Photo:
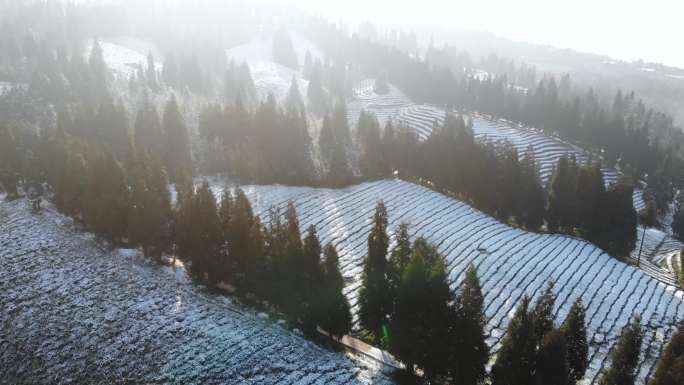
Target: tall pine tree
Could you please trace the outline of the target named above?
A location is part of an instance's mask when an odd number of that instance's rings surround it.
[[[507,332],[503,340],[495,362],[491,371],[492,385],[528,385],[533,383],[536,364],[536,354],[534,318],[529,309],[530,297],[524,296],[517,308],[515,315],[509,324]]]
[[[368,236],[368,254],[366,258],[363,271],[362,284],[359,295],[359,315],[362,326],[378,340],[382,335],[382,329],[387,323],[387,316],[391,310],[391,301],[390,290],[387,278],[387,254],[389,242],[387,232],[388,220],[386,207],[383,202],[378,202],[373,218],[373,225]]]
[[[660,359],[654,375],[648,385],[677,385],[684,384],[684,324],[680,324],[678,330],[669,342]]]
[[[583,378],[588,366],[588,351],[587,334],[585,322],[585,309],[580,297],[573,304],[565,321],[562,327],[565,337],[567,348],[567,357],[571,382],[575,383],[579,381]]]
[[[174,181],[180,171],[192,173],[192,164],[189,134],[179,108],[177,100],[175,96],[171,96],[165,107],[163,117],[163,128],[165,136],[165,145],[164,149],[166,168],[169,174]]]
[[[489,350],[485,340],[485,333],[484,298],[475,266],[471,265],[468,269],[460,291],[456,298],[456,319],[452,326],[452,353],[450,374],[456,384],[469,385],[481,384],[487,376],[485,367],[489,358]]]
[[[623,329],[622,335],[611,353],[611,360],[610,367],[604,374],[599,382],[600,385],[634,385],[636,377],[641,347],[643,339],[643,332],[641,328],[640,318],[636,315],[632,322]]]

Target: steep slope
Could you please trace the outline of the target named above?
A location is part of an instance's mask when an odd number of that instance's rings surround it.
[[[587,378],[590,383],[594,383],[622,329],[633,314],[641,314],[644,323],[645,339],[639,373],[641,384],[651,372],[664,344],[676,328],[676,322],[684,319],[684,293],[663,283],[641,270],[618,261],[589,243],[569,236],[530,233],[507,226],[461,202],[412,183],[395,180],[367,183],[338,190],[275,186],[246,186],[245,190],[257,212],[266,217],[271,206],[283,207],[290,199],[297,207],[302,232],[312,223],[316,226],[322,242],[334,242],[340,254],[342,271],[347,281],[345,292],[353,308],[357,312],[357,297],[373,208],[378,200],[383,199],[389,211],[390,232],[402,222],[409,222],[412,237],[422,236],[436,244],[447,259],[449,274],[453,288],[458,288],[464,272],[472,262],[478,267],[485,295],[488,342],[496,353],[518,300],[525,294],[537,296],[548,281],[555,281],[559,296],[555,311],[557,323],[563,321],[573,301],[580,296],[588,307],[587,312],[591,363]]]
[[[211,294],[191,282],[181,271],[148,263],[132,250],[106,251],[89,235],[74,231],[70,221],[51,210],[32,215],[24,199],[8,203],[0,200],[0,307],[0,384],[112,383],[299,384],[386,384],[390,382],[375,363],[358,357],[353,359],[325,350],[231,302],[227,297]]]

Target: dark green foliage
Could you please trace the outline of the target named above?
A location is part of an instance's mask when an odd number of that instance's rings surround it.
[[[622,333],[618,342],[614,347],[611,356],[610,368],[604,373],[599,383],[601,385],[634,385],[637,373],[637,369],[639,362],[640,351],[643,339],[643,332],[641,328],[640,318],[637,315],[630,324],[626,326]]]
[[[389,174],[389,162],[385,157],[386,155],[381,136],[379,124],[375,116],[362,110],[357,125],[357,135],[359,136],[361,152],[359,162],[361,172],[364,178],[369,180],[378,179],[385,177]]]
[[[679,385],[684,383],[684,325],[680,325],[678,330],[671,339],[660,358],[658,365],[652,379],[648,385]]]
[[[83,218],[88,229],[100,235],[113,244],[118,244],[127,233],[127,217],[129,202],[128,190],[124,170],[108,150],[103,153],[95,154],[88,163],[87,178],[83,200]]]
[[[160,161],[156,159],[150,162],[144,153],[139,153],[128,170],[129,183],[131,192],[130,197],[131,202],[128,215],[128,239],[131,244],[141,246],[145,255],[159,260],[169,241],[170,198],[168,190],[168,179]]]
[[[674,216],[671,226],[673,234],[680,240],[684,240],[684,208],[683,210],[684,205],[680,204]]]
[[[568,385],[569,372],[567,356],[567,346],[565,334],[555,329],[551,329],[544,337],[541,342],[539,349],[536,372],[536,383],[540,385]]]
[[[324,316],[322,309],[325,299],[321,298],[323,293],[319,290],[323,289],[323,273],[320,259],[322,250],[315,227],[312,224],[308,229],[302,245],[302,251],[293,262],[292,266],[289,266],[294,277],[293,294],[298,298],[300,310],[293,314],[300,314],[303,321],[305,331],[313,332],[316,325],[320,323]]]
[[[657,222],[658,216],[656,204],[654,200],[645,198],[645,207],[637,212],[638,222],[643,225],[649,227],[653,227],[657,226]]]
[[[597,243],[607,250],[619,256],[624,256],[629,254],[634,248],[636,244],[636,236],[637,216],[633,204],[633,186],[631,181],[628,177],[621,176],[615,185],[611,186],[606,193],[606,197],[604,203],[605,232],[602,241]]]
[[[345,145],[349,144],[351,139],[350,132],[347,115],[347,111],[346,104],[342,101],[338,101],[335,105],[332,117],[332,123],[334,135],[336,139],[340,144]]]
[[[382,334],[382,327],[387,324],[387,316],[391,310],[391,301],[390,290],[387,278],[387,254],[389,242],[387,232],[388,221],[386,208],[382,202],[378,202],[373,219],[373,225],[368,236],[368,254],[365,261],[363,272],[362,284],[359,294],[359,317],[363,327],[379,339]]]
[[[258,97],[249,66],[244,62],[240,66],[236,66],[234,62],[231,61],[224,76],[224,92],[225,100],[230,103],[242,104],[248,106],[256,105],[258,101]]]
[[[165,144],[164,151],[166,168],[173,179],[181,170],[185,170],[190,173],[192,169],[192,164],[189,134],[179,108],[176,97],[172,96],[167,103],[164,111],[162,123],[165,136]]]
[[[577,199],[575,192],[577,173],[577,168],[574,159],[570,159],[566,156],[562,156],[559,160],[551,179],[546,218],[549,227],[553,232],[557,229],[568,231],[573,229],[576,225]]]
[[[184,198],[179,210],[181,215],[178,219],[177,230],[179,236],[178,243],[178,250],[179,256],[190,264],[190,271],[197,277],[201,279],[207,278],[212,283],[219,281],[220,263],[220,253],[223,242],[223,234],[215,198],[207,182],[205,182],[189,197]]]
[[[92,45],[90,55],[88,61],[88,65],[91,77],[87,96],[95,99],[96,102],[108,96],[109,72],[103,57],[103,53],[99,41],[95,40]]]
[[[339,259],[336,250],[332,244],[328,244],[324,249],[323,274],[323,285],[319,311],[320,312],[319,323],[322,329],[325,330],[335,337],[340,337],[348,333],[351,329],[351,318],[350,307],[342,291],[344,287],[344,281],[339,269]]]
[[[156,108],[153,103],[146,101],[142,107],[138,110],[135,121],[134,130],[134,144],[137,149],[146,151],[151,155],[161,159],[164,140],[161,124]]]
[[[18,196],[17,185],[19,177],[20,167],[20,159],[16,143],[13,135],[9,128],[5,125],[0,123],[0,186],[7,192],[9,197]]]
[[[291,111],[295,111],[302,112],[305,108],[304,104],[299,88],[296,76],[294,74],[291,81],[290,88],[286,97],[285,104],[285,109]]]
[[[410,262],[412,254],[412,246],[409,238],[408,229],[409,227],[407,223],[401,223],[398,227],[394,235],[396,243],[390,254],[388,269],[388,279],[392,290],[396,290],[400,283],[404,271]]]
[[[233,282],[245,290],[260,291],[260,285],[266,277],[265,264],[263,253],[263,239],[262,226],[259,220],[253,213],[250,203],[243,190],[238,188],[234,197],[225,189],[221,202],[220,213],[224,236],[227,242],[228,254],[227,260],[222,264],[224,269],[233,277]]]
[[[452,338],[451,346],[452,350],[450,374],[455,384],[470,385],[482,384],[487,375],[485,367],[489,359],[489,349],[485,341],[485,333],[484,298],[475,266],[471,265],[466,272],[466,276],[456,299],[456,315],[451,332]]]
[[[601,164],[597,162],[590,165],[580,167],[578,172],[576,186],[578,207],[577,222],[578,226],[584,229],[587,239],[594,241],[599,237],[602,230],[601,216],[604,214],[599,209],[603,203],[605,192],[605,186],[601,170]]]
[[[327,184],[333,187],[342,187],[352,182],[353,178],[350,168],[345,147],[339,142],[337,142],[332,152],[330,164],[325,181]]]
[[[509,324],[507,332],[503,339],[501,347],[491,371],[492,385],[528,385],[533,383],[536,364],[536,353],[534,318],[531,312],[528,311],[530,300],[526,295],[519,304],[515,315]]]
[[[537,166],[532,148],[529,147],[520,163],[520,177],[518,181],[519,190],[517,195],[516,214],[517,219],[520,224],[530,230],[536,231],[541,227],[544,222],[544,216],[546,196],[540,180]]]
[[[313,66],[310,72],[308,89],[307,90],[307,96],[309,107],[311,112],[320,116],[324,114],[329,104],[327,95],[323,88],[322,69],[322,65],[317,61]]]
[[[311,184],[315,175],[311,151],[311,143],[305,111],[293,104],[289,104],[287,109],[283,110],[277,107],[274,96],[270,95],[268,99],[259,105],[257,111],[251,112],[240,105],[222,107],[218,105],[209,105],[200,112],[199,133],[208,146],[202,153],[204,170],[213,173],[227,173],[242,180],[266,183],[303,184]]]
[[[116,105],[110,100],[105,100],[100,106],[95,117],[95,121],[97,129],[97,134],[101,139],[101,143],[107,145],[112,151],[116,159],[122,162],[126,159],[131,142],[127,112],[121,104]]]
[[[547,286],[536,302],[532,314],[534,324],[535,342],[538,346],[540,346],[545,336],[554,329],[553,312],[556,299],[556,296],[554,292],[554,282],[549,282]]]
[[[562,330],[565,335],[567,350],[567,358],[571,383],[575,383],[583,378],[588,365],[588,351],[587,334],[585,322],[585,309],[580,297],[573,304],[563,325]]]
[[[326,115],[323,119],[319,135],[318,140],[319,157],[322,163],[325,170],[329,169],[332,162],[332,156],[336,146],[336,142],[335,137],[332,126],[332,122],[330,116]]]
[[[450,365],[449,352],[451,345],[449,339],[452,318],[452,310],[449,305],[453,299],[448,283],[443,258],[431,244],[421,238],[414,242],[411,260],[403,273],[401,282],[397,290],[395,307],[391,321],[390,350],[405,363],[410,373],[414,364],[423,369],[426,380],[431,381],[447,374]]]
[[[53,187],[55,195],[55,204],[59,210],[69,215],[77,217],[82,214],[84,193],[87,185],[87,167],[85,159],[78,144],[72,144],[68,150],[63,146],[67,145],[59,139],[52,143],[56,146],[54,156],[45,161],[51,162],[54,161],[55,168],[55,172],[53,176],[48,175],[48,181]]]
[[[298,70],[298,65],[296,53],[295,53],[292,41],[288,32],[284,29],[280,29],[273,34],[272,45],[272,53],[274,62],[281,64],[294,70]]]

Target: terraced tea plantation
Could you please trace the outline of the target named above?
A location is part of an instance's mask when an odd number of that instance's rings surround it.
[[[553,169],[561,156],[573,154],[581,164],[588,160],[588,155],[585,151],[562,140],[534,130],[521,127],[511,122],[489,119],[475,114],[471,115],[475,137],[483,141],[497,142],[504,140],[509,141],[518,151],[523,156],[530,145],[532,147],[535,158],[539,165],[540,177],[543,183],[547,183],[553,173]],[[415,104],[397,88],[392,86],[389,93],[384,95],[378,95],[373,90],[373,81],[367,80],[361,82],[355,87],[354,98],[349,104],[348,115],[351,125],[356,123],[361,108],[374,113],[378,118],[383,126],[389,118],[406,124],[415,131],[421,139],[427,138],[432,130],[433,124],[443,122],[445,115],[445,110],[434,106]],[[614,183],[619,175],[615,169],[604,167],[603,172],[606,184]],[[641,190],[636,189],[634,193],[634,205],[638,211],[645,206]]]
[[[358,357],[352,358],[320,348],[271,321],[233,303],[226,297],[209,293],[188,280],[182,270],[150,264],[130,250],[105,251],[89,236],[74,231],[69,220],[49,209],[32,215],[24,199],[8,203],[0,200],[0,342],[0,384],[75,384],[94,383],[111,384],[150,383],[179,384],[390,384],[376,362]]]
[[[452,287],[458,288],[466,269],[471,263],[477,266],[485,295],[488,341],[494,353],[498,350],[508,323],[520,298],[525,294],[536,297],[548,281],[555,281],[558,297],[555,312],[557,323],[563,321],[573,301],[580,296],[587,307],[587,316],[591,363],[587,376],[588,383],[597,383],[597,375],[607,364],[608,354],[632,315],[639,314],[643,320],[645,337],[639,371],[640,384],[651,374],[665,343],[676,328],[676,323],[684,319],[684,293],[641,270],[618,261],[589,243],[568,236],[530,233],[505,225],[459,201],[408,182],[390,180],[363,184],[339,190],[275,186],[249,186],[244,188],[257,212],[266,217],[271,206],[284,207],[291,199],[298,210],[302,232],[311,224],[316,226],[322,242],[334,242],[340,254],[342,271],[347,281],[345,292],[355,313],[357,309],[357,296],[374,206],[378,200],[383,199],[389,211],[390,231],[394,231],[401,222],[409,222],[412,237],[422,236],[435,243],[446,258]]]

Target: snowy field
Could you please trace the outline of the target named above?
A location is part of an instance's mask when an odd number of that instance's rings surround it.
[[[349,357],[323,349],[288,331],[275,323],[233,303],[225,296],[213,295],[189,281],[182,271],[150,264],[131,250],[104,251],[89,235],[75,232],[69,220],[51,210],[31,215],[25,199],[8,203],[0,199],[0,302],[0,383],[69,384],[94,383],[121,384],[127,383],[204,384],[390,384],[389,380],[375,362],[361,357]]]
[[[160,61],[161,57],[153,44],[131,37],[120,37],[109,40],[103,40],[99,42],[103,52],[103,58],[112,72],[116,81],[123,81],[128,82],[131,75],[135,74],[138,68],[147,68],[147,55],[151,51],[155,59],[155,69],[160,72],[163,67]],[[92,49],[93,41],[91,41],[87,44],[85,54],[87,59],[90,54]]]
[[[0,95],[1,95],[6,92],[8,92],[16,88],[24,89],[24,90],[28,89],[28,84],[24,83],[9,82],[1,81],[0,82]]]
[[[244,62],[248,64],[260,99],[264,99],[272,92],[278,101],[284,100],[290,88],[292,77],[296,78],[300,93],[305,101],[309,82],[304,79],[301,71],[307,51],[311,53],[313,59],[323,58],[323,54],[311,43],[296,33],[292,33],[291,37],[300,70],[294,70],[273,61],[272,46],[272,36],[258,36],[252,41],[226,50],[227,60],[239,65]]]
[[[382,198],[388,207],[391,233],[402,222],[409,222],[412,237],[423,236],[435,244],[446,257],[452,286],[457,289],[467,268],[472,262],[477,266],[485,295],[488,342],[495,353],[519,299],[526,293],[536,298],[549,280],[554,280],[559,295],[555,311],[557,322],[562,322],[574,300],[580,296],[588,307],[587,313],[591,362],[587,378],[588,383],[596,383],[598,372],[607,365],[606,358],[632,314],[641,314],[644,323],[645,338],[639,370],[640,384],[650,375],[665,343],[676,329],[676,322],[684,319],[684,292],[662,282],[646,272],[618,261],[587,242],[568,236],[530,233],[507,226],[459,201],[411,183],[395,180],[366,183],[339,190],[276,186],[249,186],[243,187],[255,210],[265,219],[271,206],[284,207],[290,199],[297,207],[302,233],[311,224],[316,225],[322,243],[334,242],[340,254],[342,270],[347,282],[345,292],[355,313],[357,309],[357,297],[372,213],[376,202]],[[214,187],[218,193],[223,185],[216,183]]]
[[[399,89],[392,85],[389,85],[389,92],[386,94],[378,94],[374,92],[375,79],[368,79],[358,83],[353,90],[353,98],[347,103],[347,114],[350,125],[355,128],[361,109],[374,113],[383,128],[387,120],[395,118],[399,111],[412,105],[412,101],[402,93]]]

